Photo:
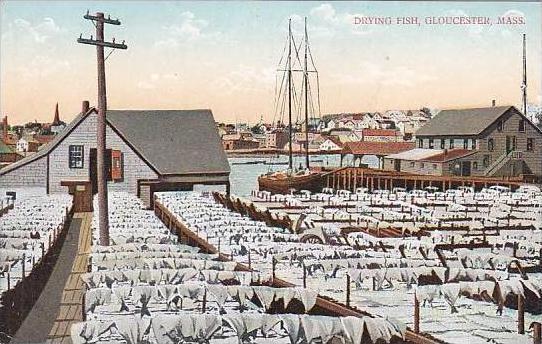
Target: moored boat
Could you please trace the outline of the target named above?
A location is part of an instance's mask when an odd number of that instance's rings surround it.
[[[308,190],[312,192],[319,192],[322,188],[322,177],[323,173],[320,171],[311,171],[307,172],[301,172],[297,174],[293,174],[289,175],[284,172],[279,172],[269,173],[258,177],[259,189],[274,193],[287,194],[294,191]]]
[[[290,21],[288,33],[288,54],[284,68],[278,69],[286,73],[281,80],[281,91],[284,84],[284,91],[280,94],[287,95],[289,144],[288,155],[289,158],[287,163],[269,161],[265,164],[271,165],[288,164],[288,170],[277,172],[269,172],[258,177],[258,181],[259,189],[273,193],[287,194],[294,191],[308,190],[312,192],[319,192],[322,188],[322,171],[317,169],[311,169],[309,155],[309,107],[314,112],[314,106],[311,102],[312,93],[310,95],[309,73],[315,73],[316,77],[318,76],[310,50],[308,42],[307,27],[305,18],[305,33],[304,42],[305,54],[304,58],[302,94],[305,97],[297,102],[304,105],[305,147],[305,168],[297,171],[293,169],[293,160],[292,143],[293,139],[292,120],[292,99],[293,95],[292,62],[292,48],[296,49],[296,55],[300,64],[298,52],[301,48],[297,49],[293,40]],[[308,64],[309,58],[312,65],[310,69]],[[317,94],[319,99],[319,91],[317,86]],[[283,80],[288,81],[283,84]],[[318,102],[318,112],[320,111]]]

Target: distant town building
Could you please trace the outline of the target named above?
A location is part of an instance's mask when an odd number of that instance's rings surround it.
[[[327,137],[324,142],[320,144],[319,149],[319,150],[324,152],[335,151],[337,152],[342,150],[343,144],[338,138],[334,137]]]
[[[7,145],[1,140],[0,141],[0,168],[1,168],[17,161],[22,159],[23,157],[22,155],[18,153],[11,147]]]
[[[265,134],[266,136],[266,142],[265,147],[268,148],[277,148],[279,149],[283,147],[288,142],[289,138],[289,134],[287,130],[283,129],[276,129],[272,131]]]
[[[256,149],[260,147],[260,144],[258,140],[254,139],[251,133],[239,133],[237,134],[228,134],[222,136],[222,145],[224,150],[230,150],[251,149]]]
[[[400,131],[393,129],[365,129],[361,131],[362,137],[362,141],[371,142],[399,142],[403,141],[403,136]]]
[[[66,127],[66,123],[60,120],[58,103],[56,103],[55,110],[54,118],[52,123],[50,123],[50,131],[55,135],[59,133]]]
[[[16,148],[17,151],[22,153],[33,152],[37,152],[39,147],[40,147],[40,142],[36,141],[31,137],[24,138],[24,137],[17,141]]]

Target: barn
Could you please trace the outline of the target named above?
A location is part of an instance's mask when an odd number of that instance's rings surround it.
[[[108,110],[106,116],[106,130],[107,150],[106,161],[108,181],[108,189],[112,191],[125,191],[136,194],[148,203],[152,200],[152,194],[157,191],[184,190],[192,190],[195,186],[209,185],[229,192],[229,165],[216,130],[213,115],[210,110]],[[57,137],[34,154],[16,162],[0,170],[0,189],[27,187],[44,187],[47,193],[68,192],[67,182],[80,181],[88,181],[94,193],[97,189],[96,128],[97,110],[84,101],[81,112]]]

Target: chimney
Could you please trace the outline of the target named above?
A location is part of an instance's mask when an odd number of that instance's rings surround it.
[[[492,101],[492,107],[495,107],[496,105],[496,101],[494,98]]]
[[[89,102],[88,100],[84,100],[82,103],[82,113],[84,113],[88,112],[90,105],[89,107]]]
[[[8,119],[6,115],[3,119],[3,126],[2,124],[3,129],[2,138],[4,141],[5,142],[7,142],[8,136]]]
[[[59,112],[58,106],[58,102],[56,103],[54,119],[52,123],[54,125],[58,125],[60,123]]]

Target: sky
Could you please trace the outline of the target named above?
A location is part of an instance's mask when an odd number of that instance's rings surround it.
[[[295,39],[302,37],[303,17],[308,17],[308,32],[315,64],[319,72],[321,113],[380,111],[391,109],[418,109],[424,106],[437,109],[488,106],[494,98],[498,105],[521,105],[522,34],[527,33],[528,79],[528,98],[531,103],[541,103],[542,18],[540,2],[375,2],[371,1],[319,2],[216,2],[150,1],[28,1],[2,0],[0,4],[0,115],[7,115],[11,123],[52,120],[55,103],[59,103],[61,118],[68,122],[79,112],[82,100],[89,100],[92,106],[97,103],[96,56],[94,47],[75,43],[81,33],[84,37],[95,36],[95,27],[82,15],[100,11],[120,19],[122,26],[106,25],[105,38],[127,41],[128,49],[114,51],[106,61],[108,107],[112,109],[211,109],[217,121],[257,123],[262,115],[267,122],[276,119],[274,103],[277,68],[287,37],[287,22],[291,18]],[[452,17],[479,16],[490,18],[492,25],[434,25],[424,23],[427,17]],[[390,17],[395,21],[390,25],[356,25],[357,18]],[[421,25],[398,25],[394,18],[406,16],[418,17]],[[499,25],[496,20],[501,16],[525,19],[525,24]]]

